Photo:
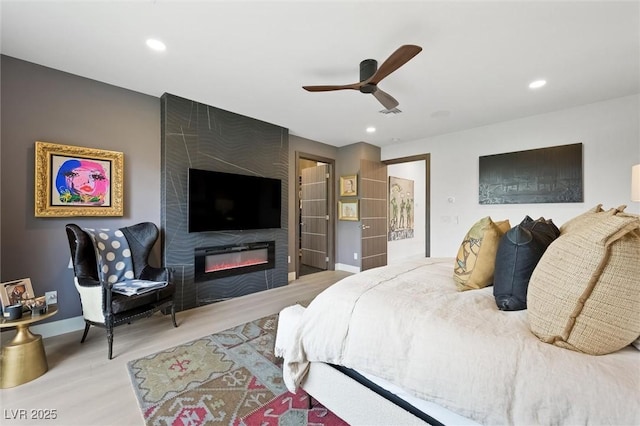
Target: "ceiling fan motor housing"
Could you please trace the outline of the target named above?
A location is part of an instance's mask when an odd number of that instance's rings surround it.
[[[373,59],[367,59],[360,62],[360,82],[367,80],[373,76],[377,70],[377,61]],[[372,93],[377,90],[377,86],[374,84],[365,84],[359,88],[359,91],[363,93]]]

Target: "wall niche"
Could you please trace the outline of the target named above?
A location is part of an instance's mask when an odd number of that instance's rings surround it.
[[[282,286],[287,285],[288,203],[288,129],[166,93],[161,98],[161,150],[161,210],[163,264],[172,269],[177,286],[176,297],[177,310],[185,310],[210,303]],[[281,201],[282,205],[281,229],[188,233],[187,178],[189,168],[194,168],[231,173],[277,178],[282,181]],[[275,241],[275,267],[259,271],[208,280],[194,280],[195,270],[194,266],[195,250],[202,247],[250,244],[263,241]]]

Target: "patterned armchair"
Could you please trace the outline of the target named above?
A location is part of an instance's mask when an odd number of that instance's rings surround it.
[[[112,360],[113,328],[123,324],[128,324],[138,319],[148,317],[160,310],[165,314],[170,311],[173,324],[176,328],[174,297],[175,285],[171,280],[171,273],[170,269],[153,267],[148,264],[149,254],[159,235],[156,224],[145,222],[115,230],[81,228],[74,224],[66,224],[66,232],[68,237],[74,271],[74,281],[80,297],[85,325],[81,343],[85,341],[91,325],[106,328],[108,344],[108,358]],[[165,281],[169,283],[164,287],[141,294],[126,296],[113,291],[113,284],[128,279],[136,279],[154,281]]]

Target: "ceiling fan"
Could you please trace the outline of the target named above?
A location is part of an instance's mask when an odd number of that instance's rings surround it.
[[[363,60],[360,64],[360,81],[356,83],[344,85],[329,85],[303,86],[303,89],[312,92],[317,92],[349,89],[358,90],[363,93],[371,93],[387,110],[391,110],[399,105],[398,101],[378,87],[378,83],[390,74],[402,66],[419,53],[423,49],[419,46],[415,45],[403,45],[390,55],[382,64],[378,69],[377,65],[377,61],[373,59],[369,59]]]

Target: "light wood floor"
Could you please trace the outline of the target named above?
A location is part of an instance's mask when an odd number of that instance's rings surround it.
[[[48,338],[43,340],[50,370],[38,379],[14,388],[0,390],[0,425],[40,424],[77,425],[145,425],[135,397],[126,366],[129,361],[259,318],[279,312],[284,307],[312,298],[324,289],[349,273],[341,271],[327,271],[302,277],[286,286],[177,313],[178,328],[173,327],[169,316],[157,314],[150,318],[116,328],[114,335],[113,359],[108,361],[106,337],[103,329],[92,327],[84,344],[79,343],[82,335],[81,331]],[[57,410],[57,420],[43,421],[10,419],[17,409],[40,409]]]

